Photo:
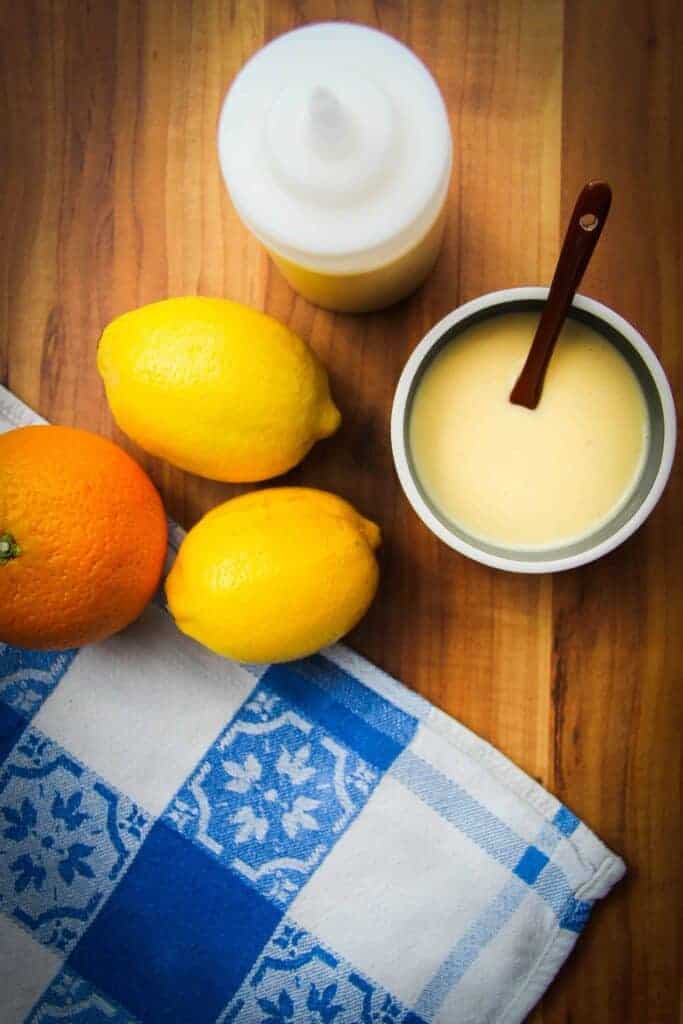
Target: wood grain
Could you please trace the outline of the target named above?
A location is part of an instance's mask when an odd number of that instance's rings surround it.
[[[240,299],[279,317],[308,339],[328,365],[345,424],[337,437],[317,447],[287,479],[337,490],[382,524],[386,538],[381,595],[350,641],[362,652],[490,740],[576,810],[630,864],[630,876],[597,913],[566,969],[531,1019],[538,1024],[667,1024],[677,1019],[681,942],[680,720],[682,587],[680,465],[660,506],[635,538],[596,565],[555,577],[527,578],[498,573],[462,559],[435,540],[410,511],[395,480],[388,441],[388,419],[393,388],[406,357],[424,332],[454,305],[493,288],[548,282],[572,202],[582,182],[598,175],[611,181],[616,196],[609,223],[582,288],[632,320],[656,348],[681,396],[682,267],[681,133],[683,25],[677,0],[473,0],[466,2],[367,0],[116,0],[4,0],[0,5],[0,379],[44,416],[111,435],[142,460],[160,487],[170,513],[187,526],[238,488],[199,480],[143,455],[115,430],[93,362],[99,332],[112,315],[167,295],[203,293]],[[429,64],[447,99],[455,141],[455,163],[445,247],[434,274],[418,294],[390,311],[361,318],[317,311],[292,293],[236,219],[218,174],[215,125],[223,93],[241,64],[268,39],[299,24],[340,17],[380,27],[406,42]]]

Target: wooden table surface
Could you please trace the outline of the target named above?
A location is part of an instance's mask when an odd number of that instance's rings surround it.
[[[239,299],[279,317],[309,341],[327,363],[345,424],[334,440],[320,444],[287,480],[336,490],[384,526],[382,589],[373,607],[350,643],[493,743],[569,805],[630,865],[630,876],[597,911],[568,965],[532,1017],[535,1024],[669,1024],[678,1015],[681,924],[680,742],[682,594],[681,467],[649,522],[622,548],[594,565],[550,578],[506,575],[467,561],[431,537],[404,500],[392,467],[387,423],[393,388],[410,350],[431,325],[459,303],[495,288],[548,282],[573,199],[587,177],[606,176],[615,192],[612,215],[581,291],[613,306],[650,339],[681,398],[683,25],[678,0],[451,0],[338,0],[195,0],[2,0],[1,7],[0,380],[46,417],[111,435],[141,459],[160,488],[170,513],[187,526],[238,489],[203,481],[142,455],[114,428],[95,368],[96,341],[106,321],[131,307],[171,295],[202,293]],[[238,69],[265,41],[297,25],[331,17],[377,25],[407,43],[430,66],[446,98],[456,145],[445,249],[433,275],[415,296],[383,314],[355,317],[320,312],[292,292],[237,220],[220,179],[214,141],[221,97]]]

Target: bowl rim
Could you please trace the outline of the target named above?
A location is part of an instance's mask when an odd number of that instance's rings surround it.
[[[577,554],[543,559],[528,560],[523,557],[503,556],[484,550],[453,533],[432,511],[417,486],[408,456],[405,427],[407,408],[414,381],[432,350],[442,339],[445,333],[470,316],[514,301],[545,300],[550,289],[542,286],[528,286],[493,291],[470,300],[449,313],[430,329],[413,350],[403,369],[395,391],[391,414],[391,445],[395,468],[404,493],[417,515],[433,533],[451,548],[476,561],[494,568],[512,572],[536,574],[568,570],[596,560],[619,546],[638,529],[647,518],[659,500],[671,473],[676,445],[676,413],[671,387],[656,354],[635,327],[613,310],[599,301],[576,293],[572,307],[591,314],[617,332],[639,354],[651,377],[660,399],[663,413],[663,444],[658,469],[647,495],[633,514],[620,528],[603,540]]]

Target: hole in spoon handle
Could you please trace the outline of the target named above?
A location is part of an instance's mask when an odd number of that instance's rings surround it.
[[[579,219],[579,224],[584,231],[593,231],[598,226],[600,222],[597,216],[592,213],[585,213]]]
[[[584,186],[574,206],[550,288],[526,362],[510,395],[510,402],[535,409],[540,399],[546,371],[562,326],[571,306],[572,301],[603,229],[611,204],[611,188],[604,181],[590,181]]]
[[[612,196],[610,185],[603,181],[590,181],[584,187],[578,197],[569,223],[551,287],[551,294],[557,281],[559,286],[563,285],[565,277],[569,279],[565,287],[572,289],[567,304],[567,311],[584,274],[589,261],[602,232],[610,208]]]

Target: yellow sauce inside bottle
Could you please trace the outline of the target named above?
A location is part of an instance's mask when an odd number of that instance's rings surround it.
[[[323,273],[295,264],[269,249],[270,255],[286,279],[294,289],[314,304],[335,311],[356,313],[367,312],[387,307],[408,295],[423,283],[436,262],[442,240],[445,218],[445,205],[432,225],[420,241],[396,259],[375,269],[353,274],[331,274]]]

